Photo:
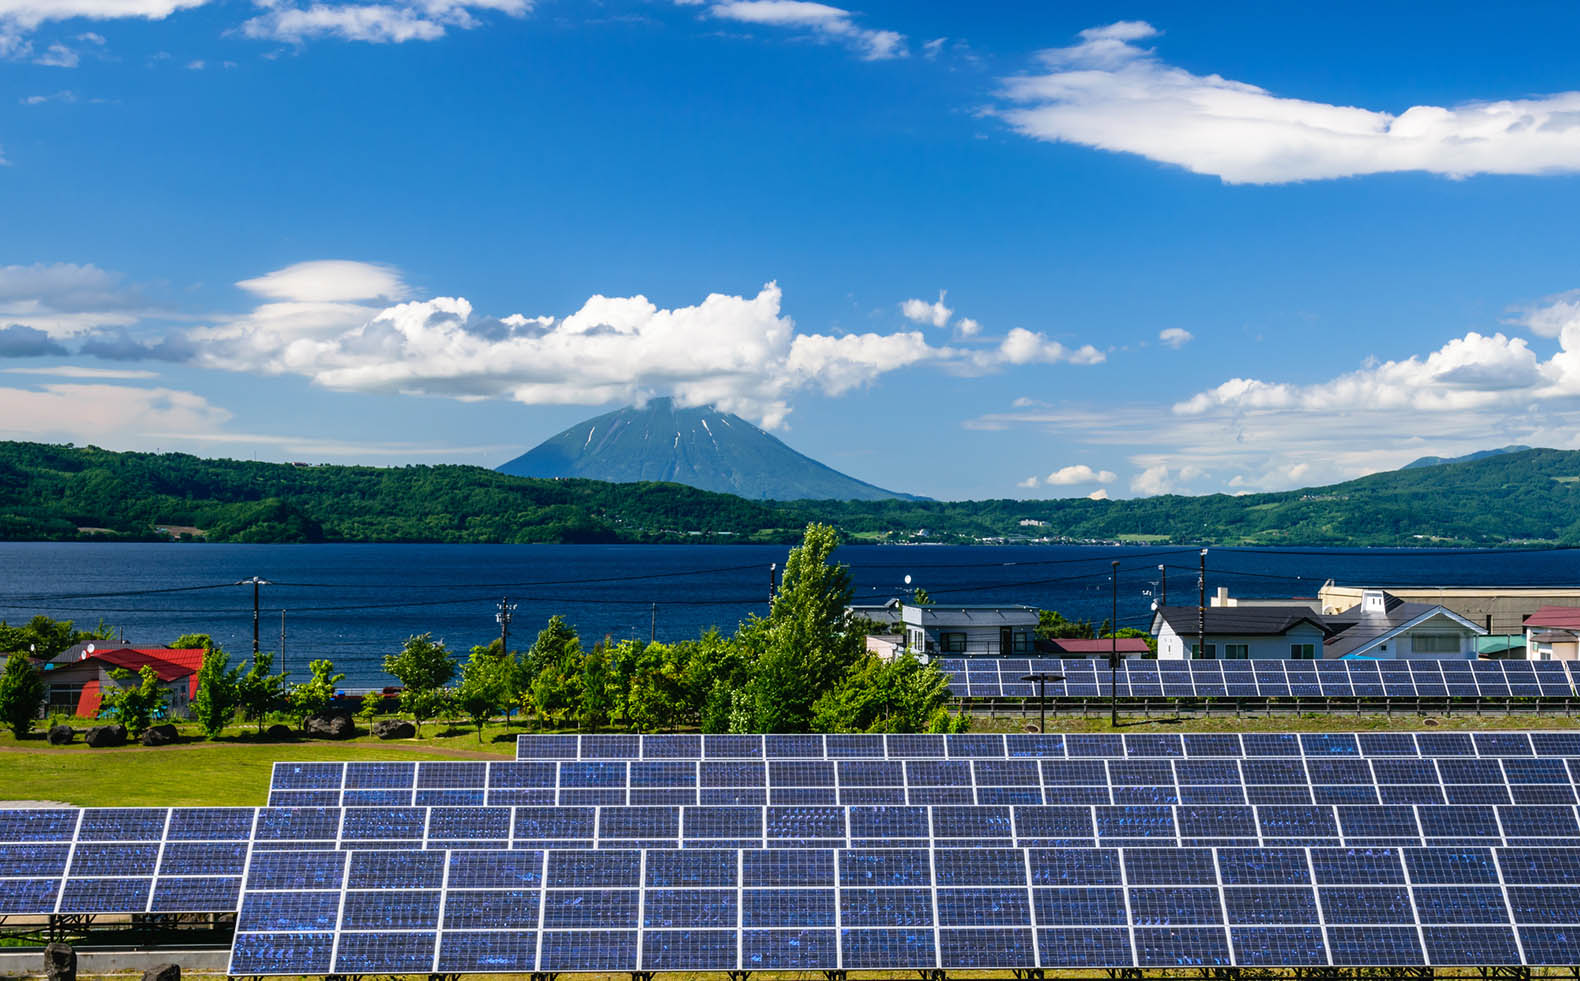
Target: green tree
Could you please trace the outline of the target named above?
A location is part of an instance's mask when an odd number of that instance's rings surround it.
[[[362,699],[356,716],[367,724],[371,724],[382,710],[383,704],[383,696],[381,692],[376,690],[367,692]]]
[[[1039,623],[1035,630],[1037,636],[1045,639],[1066,638],[1091,638],[1096,636],[1090,621],[1076,621],[1068,620],[1056,611],[1042,609],[1039,613]]]
[[[475,726],[481,743],[483,727],[507,702],[514,665],[496,655],[486,647],[474,647],[468,660],[462,665],[460,682],[453,695],[454,704],[463,716]]]
[[[240,703],[240,666],[228,667],[229,655],[221,649],[213,647],[211,641],[207,646],[197,678],[196,691],[192,703],[193,716],[206,736],[211,739],[217,737],[233,720]]]
[[[216,649],[216,645],[209,634],[203,633],[188,633],[180,636],[168,645],[168,649],[195,649],[200,648],[207,651]]]
[[[260,734],[268,715],[286,702],[288,689],[287,672],[272,674],[272,652],[260,652],[255,657],[246,673],[239,678],[237,687],[238,705],[248,718],[256,722],[257,730]]]
[[[595,731],[609,724],[613,706],[613,700],[610,689],[612,674],[611,659],[605,642],[597,644],[581,660],[580,696],[577,708],[578,728]]]
[[[289,694],[289,701],[300,725],[305,725],[306,718],[324,711],[331,705],[338,683],[344,679],[344,674],[334,674],[332,660],[319,659],[309,662],[310,679],[292,687]]]
[[[153,719],[161,713],[167,702],[168,690],[161,684],[155,669],[145,664],[137,673],[122,668],[111,671],[111,677],[117,683],[106,688],[102,693],[100,716],[112,713],[133,739],[139,736],[152,724]]]
[[[537,674],[549,665],[560,665],[571,659],[579,664],[583,655],[583,649],[577,631],[559,615],[554,615],[539,633],[534,643],[525,656],[524,667],[529,678]]]
[[[930,664],[922,664],[911,652],[887,661],[869,654],[859,666],[815,702],[811,726],[814,731],[837,732],[964,732],[970,719],[964,714],[950,714],[946,707],[950,699],[947,677]]]
[[[866,655],[865,639],[845,612],[853,593],[848,568],[830,561],[839,539],[833,527],[814,523],[807,525],[801,545],[789,551],[781,590],[775,595],[768,619],[748,622],[737,636],[758,652],[750,686],[757,729],[766,732],[807,732],[815,700],[839,681]]]
[[[384,657],[383,669],[400,681],[403,689],[400,700],[402,711],[411,715],[419,732],[423,721],[437,717],[443,710],[446,701],[440,690],[453,679],[456,671],[456,660],[441,641],[434,641],[429,633],[410,636],[399,653]]]
[[[13,653],[6,660],[3,672],[0,672],[0,718],[18,740],[24,738],[37,718],[46,693],[41,673],[25,653]]]

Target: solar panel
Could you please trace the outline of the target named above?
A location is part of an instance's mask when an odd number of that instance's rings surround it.
[[[351,878],[331,875],[291,891],[269,890],[251,879],[242,901],[231,971],[286,968],[312,974],[355,969],[367,973],[420,973],[436,965],[456,973],[515,971],[959,969],[1225,966],[1375,966],[1556,963],[1572,954],[1580,917],[1580,887],[1486,882],[1485,863],[1513,870],[1538,864],[1544,855],[1503,849],[1468,855],[1448,849],[1209,849],[1173,848],[940,850],[752,850],[690,866],[666,852],[656,879],[637,889],[631,875],[662,853],[549,852],[547,876],[513,889],[489,890],[455,880],[455,870],[497,860],[506,853],[449,852],[438,860],[451,872],[443,888],[345,889]],[[300,869],[399,868],[409,855],[339,852],[276,856],[278,863]],[[1452,881],[1411,885],[1406,870],[1431,870]],[[1568,854],[1543,874],[1568,876],[1580,854]]]
[[[1221,698],[1348,697],[1480,697],[1484,698],[1573,697],[1578,691],[1574,667],[1561,662],[1414,660],[1382,661],[1303,661],[1275,659],[1253,661],[1183,660],[1122,660],[1111,681],[1106,657],[1028,661],[1017,659],[981,658],[941,659],[935,662],[948,679],[952,693],[963,698],[1035,697],[1064,698],[1108,696],[1113,689],[1121,697]],[[1039,685],[1021,681],[1030,665],[1030,670],[1064,676],[1063,680]]]

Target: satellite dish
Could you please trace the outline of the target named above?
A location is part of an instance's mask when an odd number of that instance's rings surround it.
[[[96,645],[89,643],[86,648],[86,653],[91,654],[96,651]]]
[[[912,575],[906,574],[903,581],[905,585],[910,585],[912,581]]]

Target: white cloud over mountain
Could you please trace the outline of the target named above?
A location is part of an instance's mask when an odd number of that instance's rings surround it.
[[[1447,176],[1570,173],[1580,170],[1580,92],[1573,91],[1516,99],[1476,101],[1453,106],[1419,105],[1394,113],[1277,96],[1255,85],[1171,66],[1139,43],[1160,35],[1150,24],[1132,21],[1084,30],[1077,45],[1041,52],[1041,69],[1002,80],[1000,116],[1022,135],[1138,155],[1234,183],[1268,184],[1417,170]]]
[[[249,311],[188,332],[185,337],[202,364],[224,370],[298,374],[332,389],[433,395],[464,399],[503,398],[529,404],[602,404],[668,394],[689,405],[712,403],[775,428],[785,421],[793,394],[810,389],[839,396],[887,373],[926,363],[962,374],[979,374],[1032,363],[1094,364],[1104,359],[1090,344],[1072,349],[1039,333],[1016,327],[994,346],[955,347],[931,344],[920,331],[831,335],[801,332],[783,309],[781,288],[769,282],[754,296],[711,294],[695,305],[663,309],[643,296],[594,296],[566,316],[480,316],[465,298],[445,297],[389,303],[415,294],[393,269],[370,264],[338,261],[300,263],[237,284],[265,300]]]

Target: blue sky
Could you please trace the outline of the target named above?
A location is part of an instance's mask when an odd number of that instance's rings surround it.
[[[826,463],[883,486],[944,498],[1105,496],[1248,491],[1310,485],[1511,442],[1580,449],[1580,283],[1573,218],[1580,210],[1580,82],[1571,53],[1580,15],[1571,5],[1436,10],[1371,3],[1292,12],[1262,5],[824,4],[783,0],[380,0],[0,0],[0,437],[279,460],[498,464],[582,418],[660,394],[737,411]]]

